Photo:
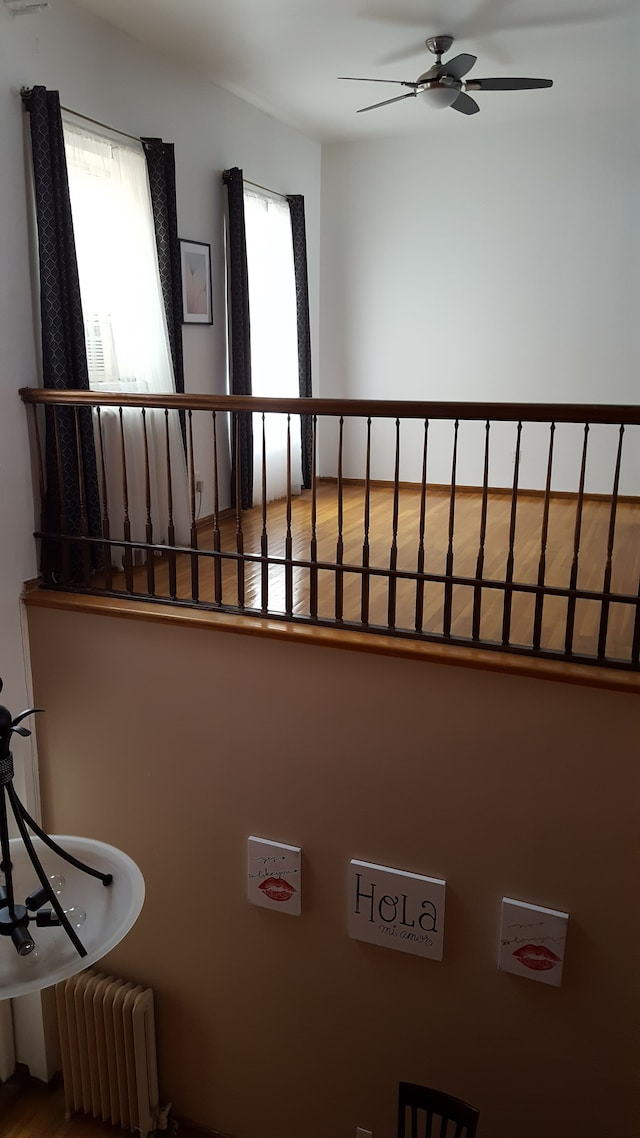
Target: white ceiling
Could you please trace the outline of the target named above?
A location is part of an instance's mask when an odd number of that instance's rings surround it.
[[[214,82],[309,135],[322,141],[411,132],[445,126],[448,130],[520,117],[568,114],[623,105],[631,90],[631,67],[637,43],[640,0],[75,0],[79,5],[179,63],[198,70]],[[478,93],[482,114],[470,119],[455,112],[429,110],[417,99],[358,115],[357,108],[403,93],[401,89],[374,83],[338,82],[339,74],[413,80],[434,61],[423,45],[427,35],[451,33],[456,39],[450,57],[463,50],[479,56],[470,78],[513,75],[552,78],[555,84],[550,90]]]

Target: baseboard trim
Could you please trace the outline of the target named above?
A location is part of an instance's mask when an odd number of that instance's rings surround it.
[[[203,1136],[203,1138],[235,1138],[235,1136],[206,1127],[190,1119],[183,1116],[179,1117],[170,1115],[170,1127],[172,1122],[177,1123],[178,1127],[176,1138],[180,1138],[180,1127],[184,1127],[195,1133]]]
[[[516,487],[517,497],[530,497],[544,499],[547,493],[542,489]],[[456,493],[466,493],[481,496],[484,487],[477,485],[455,484]],[[578,500],[578,491],[562,491],[552,490],[549,495],[550,499]],[[612,498],[610,494],[585,492],[582,497],[584,501],[611,502]],[[426,483],[426,493],[451,493],[451,484]],[[514,487],[498,487],[489,486],[486,491],[491,495],[512,497]],[[397,484],[391,480],[371,479],[369,484],[373,488],[393,490]],[[640,495],[617,495],[617,503],[640,505]],[[411,481],[399,481],[397,485],[400,490],[421,490],[422,483]],[[365,480],[360,478],[345,478],[341,479],[344,485],[365,487]],[[335,476],[320,476],[317,482],[337,484],[338,480]]]

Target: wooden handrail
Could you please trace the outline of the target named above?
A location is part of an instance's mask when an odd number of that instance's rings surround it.
[[[498,403],[470,402],[419,402],[415,401],[308,398],[294,399],[188,394],[143,395],[105,392],[65,391],[28,387],[20,389],[19,394],[25,404],[80,406],[104,406],[232,412],[239,411],[284,413],[339,417],[441,419],[478,420],[596,424],[640,424],[640,405],[612,404]]]

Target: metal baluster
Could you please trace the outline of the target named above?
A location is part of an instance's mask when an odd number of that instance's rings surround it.
[[[478,554],[476,566],[476,579],[479,583],[474,587],[474,595],[472,625],[472,638],[478,641],[480,637],[480,631],[482,596],[482,587],[480,583],[483,579],[488,506],[489,456],[490,420],[485,421],[485,439],[482,496]]]
[[[39,514],[39,521],[41,534],[45,532],[45,483],[41,437],[38,418],[38,408],[36,404],[31,404],[31,413],[33,421],[35,442],[35,449],[36,457],[40,507]]]
[[[318,579],[317,556],[317,414],[312,416],[312,492],[311,515],[310,564],[310,617],[315,620],[318,615]]]
[[[341,622],[343,618],[344,572],[342,568],[344,552],[343,539],[343,433],[344,419],[340,415],[339,424],[338,476],[338,512],[337,516],[338,534],[336,553],[335,600],[335,619]]]
[[[169,410],[165,407],[164,413],[165,417],[165,445],[167,488],[167,513],[168,564],[169,592],[171,599],[177,599],[177,557],[175,547],[175,528],[173,514],[173,496],[172,473],[169,425]]]
[[[68,528],[66,509],[66,499],[64,489],[64,482],[62,466],[62,454],[60,437],[59,414],[68,410],[54,405],[53,412],[55,451],[58,489],[60,541],[61,557],[62,583],[69,583],[71,576],[69,543],[66,536]]]
[[[241,497],[242,493],[241,482],[241,466],[240,457],[241,453],[240,426],[241,415],[234,411],[235,431],[235,453],[237,457],[235,475],[236,540],[236,550],[238,554],[237,565],[237,599],[238,607],[244,608],[245,600],[245,572],[244,549],[244,539],[241,516]]]
[[[214,581],[214,600],[216,604],[222,604],[222,563],[220,555],[221,539],[219,524],[219,497],[217,427],[216,412],[212,411],[213,452],[214,503],[212,525],[212,545],[215,556],[213,561]]]
[[[286,527],[285,550],[285,610],[288,616],[293,614],[293,574],[292,557],[293,553],[291,524],[292,518],[291,467],[291,416],[287,412],[287,452],[286,475],[287,494],[286,499]]]
[[[149,453],[148,434],[146,415],[146,408],[142,407],[142,418],[144,450],[145,490],[146,512],[146,539],[147,545],[153,544],[153,527],[151,505],[151,487]],[[150,596],[155,596],[155,556],[153,551],[148,548],[146,554],[147,591]]]
[[[577,586],[583,503],[589,428],[589,423],[585,424],[577,507],[574,536],[574,547],[569,586],[570,590],[575,590]],[[575,619],[576,600],[575,596],[568,596],[565,644],[565,655],[571,655],[573,650],[573,642]]]
[[[83,583],[89,586],[91,579],[91,560],[88,541],[88,520],[86,504],[86,494],[81,432],[80,415],[78,407],[73,407],[76,447],[76,457],[78,476],[79,508],[79,534],[85,539],[81,543],[81,552]]]
[[[392,537],[389,566],[388,603],[388,628],[394,628],[396,623],[397,579],[396,575],[397,569],[397,557],[398,549],[397,542],[399,507],[399,480],[400,458],[400,420],[396,419],[395,461],[394,466],[394,484],[392,530]]]
[[[422,457],[422,472],[420,498],[417,573],[420,575],[424,574],[425,562],[425,545],[424,541],[426,521],[427,471],[429,419],[425,419],[424,424],[423,452]],[[422,576],[418,576],[416,583],[416,597],[415,630],[419,633],[423,631],[424,613],[424,597],[425,583]]]
[[[640,586],[639,584],[638,593],[638,600],[636,606],[636,612],[632,645],[631,662],[636,666],[640,661]]]
[[[513,483],[512,488],[508,553],[505,572],[505,587],[502,633],[502,646],[508,646],[510,642],[513,593],[512,587],[514,568],[514,555],[517,513],[518,486],[521,444],[522,422],[518,421],[517,427]]]
[[[640,663],[640,582],[638,588],[638,599],[635,608],[635,616],[633,637],[632,641],[631,660],[632,664],[637,665]]]
[[[261,572],[262,611],[265,615],[268,611],[268,594],[269,576],[268,549],[267,514],[267,484],[266,461],[266,418],[263,410],[261,417],[262,424],[261,484],[262,488],[262,523],[261,546],[262,563]]]
[[[620,427],[610,513],[607,550],[607,557],[602,588],[603,598],[601,610],[598,645],[598,656],[601,660],[606,654],[606,648],[610,602],[609,596],[611,588],[612,568],[612,560],[615,536],[615,528],[620,476],[622,449],[625,427],[622,423]]]
[[[364,505],[362,563],[363,570],[368,570],[370,563],[370,547],[369,540],[370,518],[370,491],[371,425],[372,421],[370,416],[367,420],[367,432],[365,478],[365,498]],[[362,575],[361,592],[361,623],[366,626],[369,622],[370,582],[370,575],[368,571],[364,571]]]
[[[551,422],[550,427],[550,435],[545,492],[541,532],[541,540],[540,557],[538,569],[538,587],[543,588],[545,583],[546,569],[546,551],[547,547],[551,489],[555,423]],[[543,608],[544,602],[544,593],[540,592],[536,595],[532,643],[533,649],[539,649],[541,644]]]
[[[193,427],[193,413],[190,408],[187,413],[188,431],[188,444],[187,448],[189,464],[188,475],[190,510],[190,543],[192,551],[190,555],[191,567],[191,590],[192,600],[197,602],[199,598],[199,573],[198,544],[198,534],[196,512],[195,467],[194,458]]]
[[[446,558],[445,575],[447,579],[445,583],[444,594],[443,635],[449,637],[451,627],[453,586],[451,578],[453,573],[454,553],[455,500],[457,452],[459,421],[457,418],[454,424],[454,439],[452,459],[449,518],[448,548]]]
[[[98,428],[97,432],[98,448],[98,461],[100,477],[101,496],[101,526],[103,541],[103,553],[105,584],[107,590],[112,590],[112,549],[110,539],[110,521],[108,511],[108,498],[104,446],[103,429],[100,405],[96,408]]]
[[[133,589],[133,561],[131,545],[131,527],[129,515],[128,484],[123,408],[119,406],[119,418],[121,453],[122,494],[123,498],[123,536],[126,543],[124,547],[124,562],[125,584],[126,590],[131,593]]]

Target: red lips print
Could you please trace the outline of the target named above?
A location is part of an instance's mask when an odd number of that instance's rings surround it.
[[[521,964],[530,969],[536,971],[545,971],[554,968],[557,964],[561,962],[559,957],[549,949],[542,945],[527,944],[517,949],[513,954]]]
[[[270,877],[259,884],[258,888],[271,900],[277,902],[284,902],[289,900],[296,890],[289,882],[281,878]]]

